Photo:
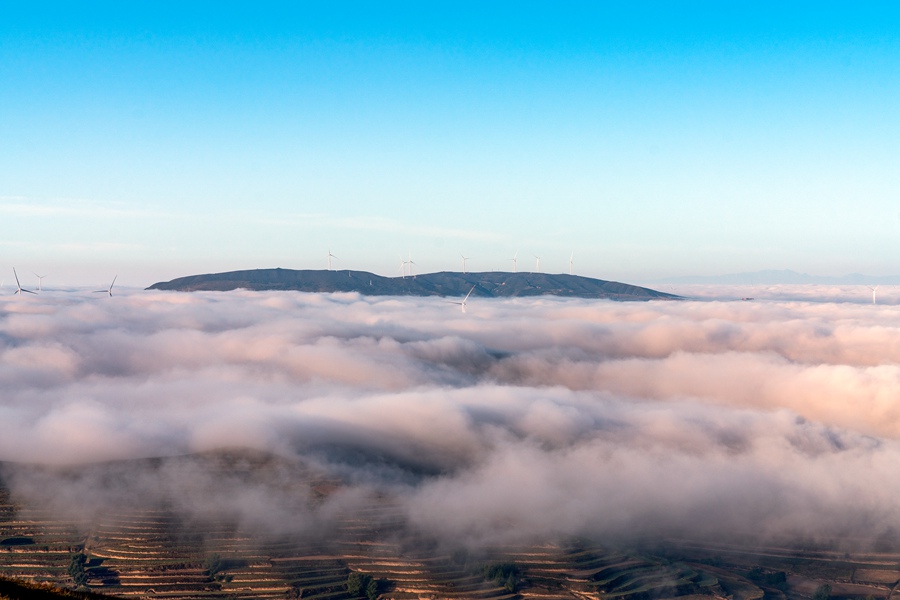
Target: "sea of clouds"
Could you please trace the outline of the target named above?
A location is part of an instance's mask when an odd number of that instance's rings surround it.
[[[472,544],[549,541],[575,535],[601,538],[748,537],[779,543],[840,540],[844,546],[870,546],[900,533],[900,307],[804,291],[787,300],[618,302],[545,297],[526,299],[470,299],[467,314],[443,299],[283,292],[176,293],[132,291],[111,298],[64,292],[0,299],[0,457],[6,481],[22,499],[62,499],[84,517],[92,506],[161,496],[187,513],[223,512],[277,528],[296,520],[298,530],[325,519],[334,506],[297,505],[297,487],[265,480],[238,484],[182,463],[167,469],[113,466],[115,476],[75,476],[71,470],[27,470],[19,464],[69,466],[244,447],[297,458],[345,484],[331,502],[349,504],[372,490],[393,496],[410,527],[421,534]]]

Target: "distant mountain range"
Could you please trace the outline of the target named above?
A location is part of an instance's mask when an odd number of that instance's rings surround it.
[[[153,284],[148,290],[199,291],[227,291],[241,288],[251,290],[293,290],[307,292],[356,292],[367,295],[456,296],[465,296],[474,287],[473,295],[484,297],[515,297],[549,295],[568,297],[626,300],[679,299],[679,296],[629,284],[564,274],[492,272],[470,273],[442,272],[403,277],[384,277],[364,271],[340,270],[297,270],[274,268],[188,276]]]
[[[855,273],[839,276],[816,276],[789,270],[763,270],[759,271],[722,275],[716,276],[691,276],[673,277],[655,280],[652,284],[732,284],[745,285],[764,284],[768,285],[779,284],[814,284],[847,285],[895,285],[900,284],[900,276],[872,276]]]

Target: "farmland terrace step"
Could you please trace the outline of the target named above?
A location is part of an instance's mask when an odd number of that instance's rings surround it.
[[[413,565],[393,561],[389,562],[385,561],[348,561],[348,565],[361,571],[376,570],[387,572],[415,574],[419,574],[428,573],[429,571],[425,566],[412,564]]]
[[[567,557],[560,557],[559,564],[567,565],[574,569],[582,570],[591,569],[597,569],[621,563],[626,557],[618,557],[614,558],[606,557],[582,557],[577,560],[572,560]]]
[[[171,546],[160,546],[148,549],[143,549],[126,546],[92,546],[88,546],[88,551],[92,551],[97,548],[102,551],[113,552],[124,555],[136,555],[141,556],[166,554],[170,554],[174,552],[182,553],[181,549],[177,551],[171,549]]]
[[[198,596],[215,597],[222,597],[225,595],[218,589],[206,589],[199,587],[168,587],[164,586],[143,588],[126,588],[114,586],[99,586],[89,585],[90,589],[108,596],[123,597],[154,597],[163,596],[175,598],[185,598]]]
[[[348,575],[347,571],[342,573],[333,575],[326,575],[292,578],[286,580],[292,585],[304,587],[305,586],[321,584],[331,584],[335,582],[346,582]]]
[[[629,572],[638,572],[641,570],[651,569],[655,566],[639,560],[632,560],[605,567],[594,574],[594,581],[597,583],[607,583]]]
[[[275,563],[312,562],[326,562],[339,563],[346,559],[351,559],[366,558],[363,556],[333,555],[329,554],[322,554],[320,555],[309,555],[286,557],[276,557],[270,560]]]
[[[494,598],[508,593],[504,588],[496,587],[484,588],[480,590],[476,590],[460,592],[449,591],[433,586],[411,586],[396,584],[395,589],[401,592],[412,593],[429,596],[434,595],[446,598]]]
[[[90,539],[104,542],[108,544],[121,543],[171,543],[177,541],[181,543],[192,543],[199,544],[200,540],[180,539],[169,532],[124,532],[120,530],[110,531],[104,531],[92,530],[87,539]]]
[[[351,598],[346,591],[337,591],[335,592],[326,592],[312,595],[304,598],[303,600],[333,600]]]
[[[124,577],[120,575],[118,579],[123,586],[134,586],[161,585],[175,582],[197,584],[203,584],[211,582],[208,577],[168,577],[148,578]]]
[[[448,579],[432,578],[430,581],[434,582],[435,584],[443,586],[449,589],[462,590],[462,589],[479,588],[485,584],[484,578],[473,576],[469,577],[456,579]]]
[[[264,585],[249,586],[245,585],[235,585],[233,583],[226,583],[222,585],[222,589],[230,591],[233,590],[248,590],[275,591],[279,590],[283,592],[289,590],[290,586],[285,584],[273,585],[272,582],[262,582]]]
[[[60,539],[67,539],[71,537],[78,537],[78,532],[70,527],[50,527],[32,523],[23,523],[7,522],[4,527],[5,530],[26,532],[34,535],[51,539],[57,538]]]
[[[580,597],[573,593],[565,591],[552,591],[541,588],[535,590],[523,589],[518,591],[518,594],[521,598],[526,599],[533,598],[541,600],[578,600]]]
[[[124,567],[119,570],[124,575],[134,575],[136,576],[145,575],[149,576],[157,574],[176,574],[181,575],[198,574],[202,574],[207,571],[191,563],[182,563],[177,565],[170,565],[155,567],[140,567],[132,568]]]
[[[16,557],[31,556],[43,558],[69,556],[71,552],[60,550],[43,550],[43,546],[21,546],[19,547],[12,547],[0,552],[0,561],[4,557]]]
[[[120,579],[125,580],[139,582],[167,581],[176,580],[182,581],[186,580],[203,581],[210,579],[205,571],[159,571],[155,572],[151,571],[137,571],[133,570],[129,571],[115,569],[116,572]],[[109,571],[114,570],[109,568],[105,565],[97,568]]]
[[[179,554],[173,554],[168,556],[152,555],[138,556],[105,551],[96,551],[92,550],[90,555],[100,558],[108,559],[127,562],[154,563],[154,562],[184,560],[185,555]]]
[[[625,570],[619,570],[612,572],[602,580],[596,580],[591,582],[592,584],[603,587],[607,589],[615,589],[622,586],[647,573],[654,573],[657,571],[651,566],[643,566]]]
[[[246,573],[241,573],[223,572],[222,574],[228,576],[230,581],[237,582],[260,581],[283,581],[284,577],[278,573],[268,572]]]
[[[134,588],[148,589],[152,588],[158,590],[162,589],[169,590],[185,590],[208,589],[218,589],[218,586],[209,581],[197,582],[183,582],[179,581],[163,582],[134,582],[120,581],[119,586],[124,589],[136,589]]]
[[[273,569],[272,573],[276,573],[284,577],[290,579],[305,579],[311,577],[347,576],[351,571],[342,565],[335,565],[327,568],[312,566],[305,568],[281,569]]]

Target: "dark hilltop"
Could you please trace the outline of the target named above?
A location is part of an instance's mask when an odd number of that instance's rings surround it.
[[[468,273],[452,272],[441,272],[402,277],[385,277],[364,271],[342,270],[296,270],[276,268],[236,271],[188,276],[154,284],[146,289],[178,291],[228,291],[242,288],[255,291],[290,290],[309,292],[357,292],[365,295],[430,296],[465,296],[474,287],[473,295],[484,297],[519,297],[549,295],[564,297],[622,300],[673,300],[681,297],[650,289],[623,283],[565,274],[493,272]]]

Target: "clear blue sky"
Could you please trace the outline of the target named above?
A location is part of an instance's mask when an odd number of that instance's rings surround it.
[[[458,269],[461,252],[472,257],[469,270],[510,269],[517,250],[520,269],[531,269],[538,254],[544,271],[565,271],[572,251],[580,274],[631,281],[665,276],[785,268],[820,274],[900,274],[900,8],[896,3],[636,2],[245,2],[59,2],[0,2],[0,268],[50,272],[57,282],[93,284],[112,277],[136,286],[192,273],[255,267],[324,268],[328,248],[341,259],[334,266],[396,274],[400,253],[410,252],[422,271]]]

